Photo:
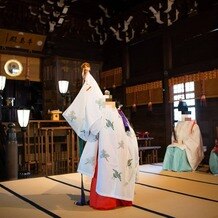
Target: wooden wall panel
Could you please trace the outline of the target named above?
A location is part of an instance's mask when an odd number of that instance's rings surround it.
[[[7,79],[20,80],[28,80],[37,82],[41,81],[40,70],[41,60],[38,58],[29,57],[14,55],[0,54],[0,70],[1,68],[0,75],[5,75]],[[15,77],[11,77],[5,73],[4,66],[7,61],[11,59],[15,59],[22,63],[23,69],[22,73],[19,76]]]
[[[217,98],[218,96],[218,78],[214,78],[216,79],[211,79],[203,81],[204,82],[200,81],[195,82],[195,89],[196,97],[197,99],[201,98],[202,94],[204,93],[206,98]]]
[[[143,105],[149,102],[149,94],[148,90],[141,90],[143,91],[139,91],[135,94],[137,94],[137,105]]]
[[[131,86],[126,88],[126,98],[127,106],[132,106],[133,104],[140,105],[144,105],[150,103],[148,102],[157,103],[162,103],[163,101],[162,85],[161,81],[157,81],[155,82],[142,84],[135,86]]]
[[[135,104],[135,98],[136,100],[135,93],[133,92],[129,93],[126,93],[126,106],[133,106],[131,105]]]
[[[149,95],[151,95],[151,99],[152,103],[163,103],[163,95],[162,88],[157,88],[159,89],[154,89],[150,90],[151,94]]]
[[[100,85],[102,89],[114,88],[118,86],[121,86],[122,84],[122,68],[120,67],[116,67],[118,68],[114,68],[110,70],[101,72],[100,75]]]
[[[206,80],[205,83],[205,93],[206,97],[212,98],[214,97],[218,97],[218,78],[215,79],[210,80]]]

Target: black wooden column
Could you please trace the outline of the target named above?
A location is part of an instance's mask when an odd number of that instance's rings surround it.
[[[130,77],[130,68],[129,51],[128,46],[124,46],[126,47],[123,47],[123,53],[122,62],[123,78],[123,84],[126,84],[126,79],[127,81]]]
[[[123,95],[123,101],[125,105],[124,106],[126,105],[126,81],[130,79],[130,63],[129,50],[128,46],[124,46],[122,52],[122,79]],[[125,109],[125,113],[129,120],[130,119],[131,121],[130,109],[126,107],[124,107]]]
[[[18,178],[18,153],[17,140],[15,128],[15,124],[13,123],[9,123],[8,126],[7,134],[7,138],[6,149],[5,148],[6,154],[6,174],[7,180],[14,180]]]
[[[4,126],[1,121],[0,124],[0,179],[1,181],[6,180],[6,172],[5,157],[6,155],[5,154],[6,138],[5,126]]]
[[[169,77],[169,73],[172,68],[172,43],[170,33],[169,31],[165,30],[164,34],[163,35],[163,55],[164,67],[162,84],[163,86],[163,102],[165,114],[165,145],[167,146],[171,141],[171,137],[173,121],[172,107],[172,103],[170,103],[170,98],[169,81],[168,83]]]

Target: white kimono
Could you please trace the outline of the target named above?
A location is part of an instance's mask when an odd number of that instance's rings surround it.
[[[186,151],[187,158],[192,170],[196,170],[196,169],[204,157],[203,147],[203,143],[200,130],[198,125],[197,125],[195,121],[179,121],[176,126],[175,131],[175,132],[177,139],[177,143],[173,142],[167,147],[176,147]]]
[[[100,195],[125,200],[132,201],[134,197],[134,191],[135,183],[138,172],[139,161],[137,140],[133,130],[130,126],[130,131],[125,132],[123,121],[116,108],[109,108],[105,107],[105,99],[99,87],[93,77],[88,73],[84,84],[76,98],[63,114],[68,123],[70,124],[79,137],[86,141],[87,141],[81,157],[78,168],[78,172],[93,177],[96,165],[96,161],[98,161],[97,183],[96,192]]]

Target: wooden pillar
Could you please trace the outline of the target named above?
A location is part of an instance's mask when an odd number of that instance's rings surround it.
[[[7,137],[6,154],[6,168],[7,180],[14,180],[18,178],[18,150],[16,134],[15,128],[15,124],[14,123],[10,123],[8,124]]]
[[[129,51],[128,46],[124,46],[126,47],[123,47],[123,52],[122,67],[122,76],[123,92],[123,101],[125,105],[126,103],[126,90],[125,92],[126,85],[125,87],[126,82],[130,77],[130,62]]]
[[[5,131],[5,127],[2,123],[1,121],[0,124],[0,179],[1,181],[6,179],[6,169],[5,165],[6,159],[5,149],[6,145],[6,138],[7,136]]]
[[[165,114],[165,145],[167,146],[171,141],[171,136],[173,120],[172,108],[172,104],[170,102],[170,98],[169,81],[168,83],[169,76],[169,72],[172,68],[172,43],[169,31],[166,30],[164,34],[163,35],[163,54],[164,68],[162,84],[163,86],[163,102]]]
[[[126,46],[124,47],[123,48],[123,59],[122,63],[123,77],[123,84],[127,83],[126,82],[126,79],[127,81],[130,77],[130,69],[129,54],[129,50],[127,46]]]

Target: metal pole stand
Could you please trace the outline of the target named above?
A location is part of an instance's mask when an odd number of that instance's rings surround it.
[[[75,205],[80,206],[88,205],[87,201],[86,203],[84,188],[83,181],[83,174],[81,174],[81,197],[80,201],[76,201],[75,204]]]

